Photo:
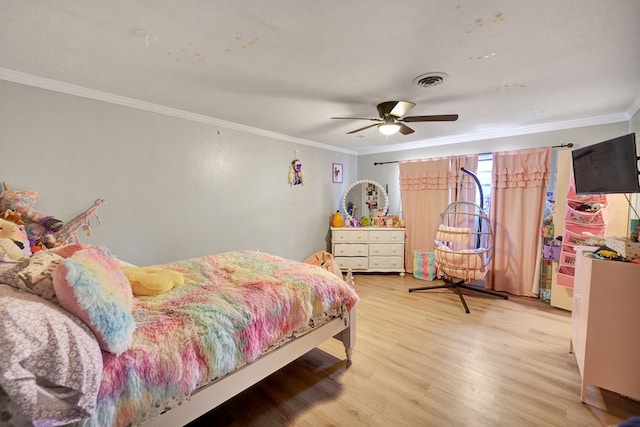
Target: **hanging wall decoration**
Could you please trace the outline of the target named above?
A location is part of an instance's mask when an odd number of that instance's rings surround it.
[[[332,182],[335,183],[342,183],[343,181],[343,165],[339,163],[333,163],[332,166]]]
[[[97,213],[98,207],[107,201],[104,199],[97,199],[92,206],[88,208],[70,220],[64,223],[63,227],[56,233],[56,239],[59,245],[66,245],[80,242],[78,241],[78,235],[81,230],[85,230],[87,236],[92,236],[92,230],[90,222],[91,218],[95,218],[100,225],[101,221]]]
[[[304,173],[302,169],[302,164],[298,157],[298,150],[294,150],[294,159],[289,166],[289,170],[288,179],[290,186],[297,185],[304,185]]]

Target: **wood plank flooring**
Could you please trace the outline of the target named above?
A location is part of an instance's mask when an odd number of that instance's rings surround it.
[[[529,298],[510,297],[505,300],[469,291],[464,291],[471,313],[466,315],[457,294],[448,289],[409,293],[409,287],[426,286],[439,283],[416,280],[411,276],[359,274],[355,276],[356,289],[361,299],[357,309],[357,335],[353,363],[347,366],[342,344],[336,340],[330,340],[266,379],[190,424],[190,427],[213,426],[510,426],[613,426],[633,415],[640,415],[640,403],[608,392],[603,393],[609,412],[604,412],[580,402],[580,379],[575,356],[569,353],[570,313]]]

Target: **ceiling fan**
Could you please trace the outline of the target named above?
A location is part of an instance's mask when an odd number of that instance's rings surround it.
[[[387,101],[376,105],[380,118],[342,117],[332,117],[332,119],[363,120],[367,120],[377,122],[375,123],[346,133],[351,134],[376,126],[380,132],[386,135],[392,135],[399,132],[405,136],[415,131],[404,123],[419,122],[450,121],[455,121],[459,118],[457,114],[439,115],[410,116],[404,117],[410,109],[414,107],[415,103],[404,101]]]

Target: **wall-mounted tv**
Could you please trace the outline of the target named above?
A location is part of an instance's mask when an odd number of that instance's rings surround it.
[[[635,132],[588,146],[573,150],[572,153],[575,188],[577,194],[586,194],[633,193],[640,193],[640,186],[638,166],[638,157],[636,149]]]

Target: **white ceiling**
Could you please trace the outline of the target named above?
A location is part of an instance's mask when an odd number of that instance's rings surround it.
[[[285,139],[336,146],[363,153],[445,144],[483,138],[629,120],[640,107],[640,0],[405,0],[393,2],[378,0],[228,0],[0,0],[0,78],[167,112],[260,133],[286,135]],[[349,136],[346,132],[369,124],[363,121],[330,120],[332,116],[377,117],[376,104],[390,100],[408,100],[417,104],[407,115],[460,114],[457,122],[410,123],[416,133],[386,137],[373,128]],[[446,73],[444,84],[426,88],[413,85],[415,77],[432,72]]]

